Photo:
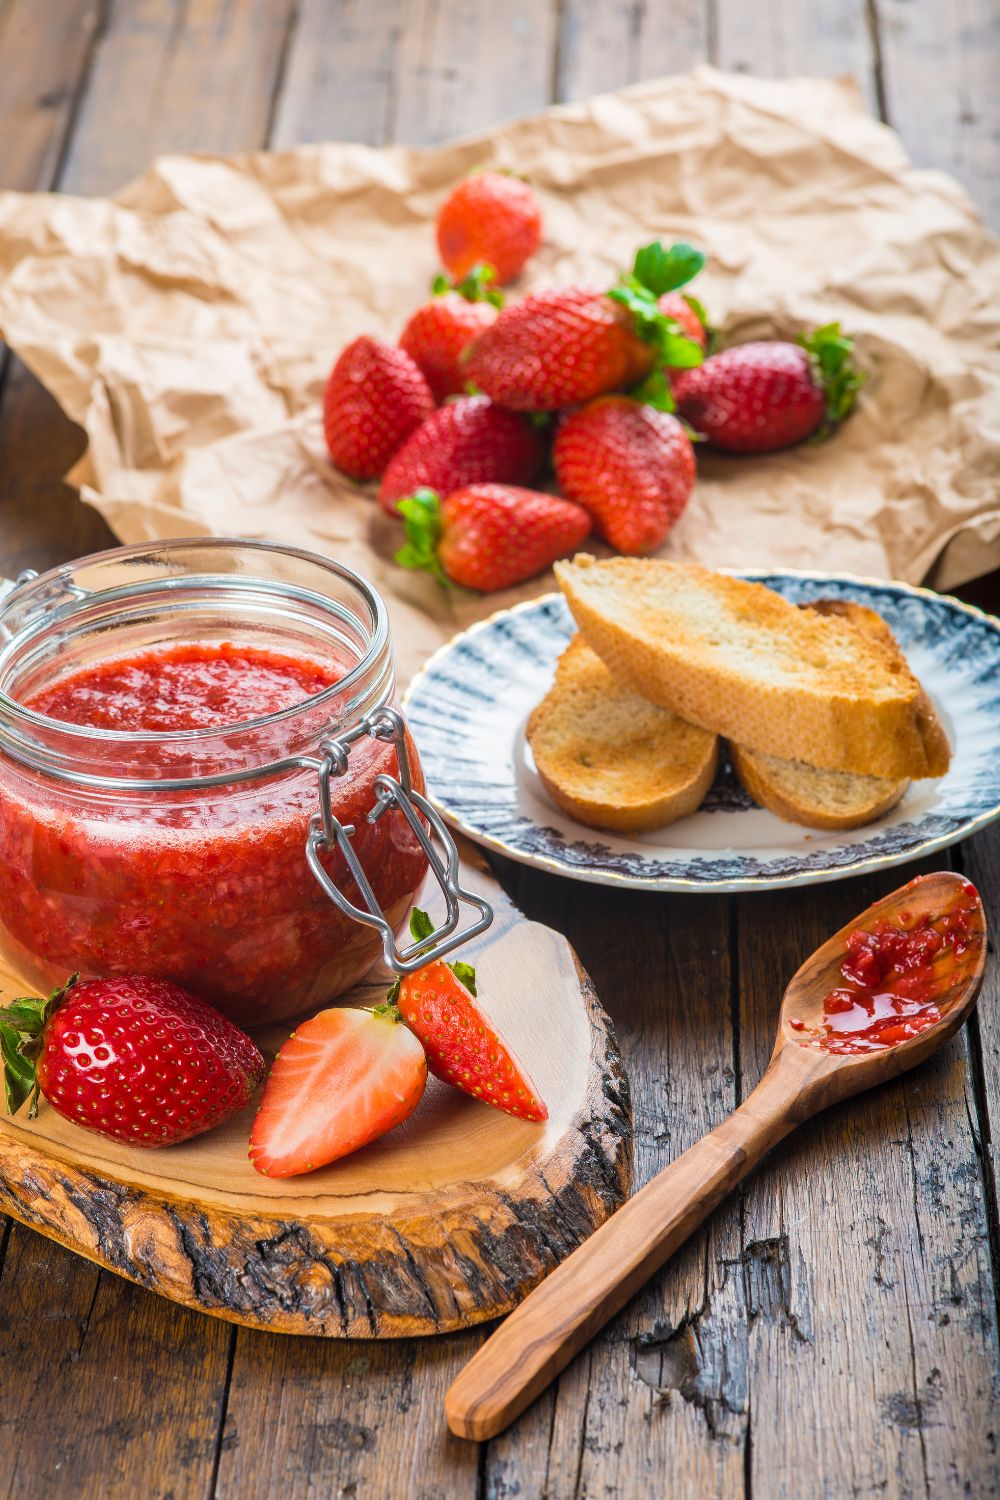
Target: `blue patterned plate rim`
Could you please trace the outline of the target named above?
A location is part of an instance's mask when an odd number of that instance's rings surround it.
[[[493,831],[484,812],[469,813],[457,796],[442,793],[436,771],[447,755],[449,771],[461,741],[454,727],[464,711],[472,718],[477,707],[455,709],[441,681],[449,658],[505,624],[534,613],[545,623],[554,648],[546,667],[551,671],[559,648],[558,629],[567,641],[573,628],[560,593],[548,593],[498,611],[457,634],[430,657],[408,686],[402,700],[427,773],[429,800],[447,820],[477,843],[522,863],[588,882],[662,891],[715,892],[785,888],[850,877],[918,859],[958,842],[1000,817],[1000,759],[994,747],[1000,736],[1000,620],[973,605],[917,585],[847,573],[770,568],[749,570],[730,568],[717,571],[817,598],[827,589],[841,590],[849,598],[877,593],[922,602],[929,611],[942,608],[965,617],[993,652],[986,673],[964,684],[995,675],[997,692],[989,706],[963,710],[976,718],[979,739],[987,728],[993,751],[965,768],[942,812],[926,813],[914,822],[888,825],[895,814],[851,833],[823,835],[772,820],[788,840],[805,837],[825,841],[825,848],[780,856],[763,844],[744,853],[729,848],[693,850],[686,859],[655,845],[655,833],[642,842],[584,827],[551,808],[553,823],[564,825],[566,832],[523,815],[515,805],[522,792],[523,766],[511,765],[507,800],[494,803],[514,830]],[[721,811],[764,814],[734,784],[713,789],[699,817]],[[440,755],[436,753],[434,720],[446,707],[451,727],[441,731]],[[935,698],[949,721],[950,687]],[[938,783],[916,783],[916,787],[947,787],[954,775],[955,767]],[[956,757],[961,746],[949,722]],[[489,779],[479,784],[495,790],[497,784]],[[918,674],[936,696],[922,669]],[[906,639],[900,640],[905,651],[914,649]],[[669,827],[679,830],[691,817]]]

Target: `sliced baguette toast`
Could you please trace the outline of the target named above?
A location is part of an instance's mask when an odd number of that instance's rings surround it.
[[[939,776],[947,770],[950,754],[947,739],[925,694],[896,649],[836,614],[801,609],[765,587],[697,567],[652,559],[613,558],[601,562],[583,553],[555,567],[557,579],[582,634],[618,680],[689,721],[752,750],[826,769],[891,779]]]
[[[576,820],[594,828],[633,833],[660,827],[697,810],[715,776],[718,753],[717,737],[644,700],[615,678],[578,635],[559,659],[553,688],[531,713],[526,731],[539,776],[552,802]]]
[[[731,743],[729,753],[732,766],[744,788],[759,804],[785,820],[810,827],[839,831],[860,827],[875,821],[898,803],[910,782],[904,778],[888,779],[820,769],[801,762],[771,756]],[[855,629],[883,642],[906,665],[889,625],[876,612],[856,602],[821,598],[798,607],[847,620]]]
[[[895,780],[817,768],[800,761],[779,758],[730,743],[729,752],[733,768],[741,784],[757,803],[786,821],[824,830],[845,830],[863,826],[882,816],[898,803],[910,782],[904,778]]]

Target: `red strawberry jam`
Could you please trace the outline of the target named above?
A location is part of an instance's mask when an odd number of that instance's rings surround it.
[[[247,1026],[282,1019],[320,1005],[349,986],[371,966],[379,946],[373,933],[339,912],[316,882],[304,857],[307,823],[319,804],[316,771],[298,769],[253,782],[179,792],[105,793],[65,785],[6,761],[0,771],[0,921],[6,930],[6,950],[26,978],[41,986],[60,982],[74,969],[88,976],[146,975],[175,981]],[[25,698],[25,706],[60,722],[149,740],[108,740],[105,774],[126,777],[191,777],[213,769],[203,735],[184,738],[182,732],[227,730],[208,743],[230,747],[226,766],[267,764],[286,755],[293,732],[283,719],[248,729],[247,721],[301,707],[344,675],[342,663],[322,663],[248,645],[193,643],[152,650],[88,666]],[[401,920],[426,869],[425,859],[402,815],[393,809],[371,824],[365,816],[375,802],[374,779],[380,773],[398,774],[393,747],[366,739],[351,750],[348,774],[330,784],[334,814],[355,829],[353,843],[377,898],[391,921]],[[323,859],[337,885],[355,902],[360,898],[336,852]],[[338,718],[337,698],[313,713],[311,755],[320,731]]]
[[[909,912],[900,913],[900,923],[878,922],[871,929],[851,932],[841,970],[844,982],[825,997],[823,1029],[813,1043],[837,1054],[858,1054],[888,1048],[914,1037],[942,1019],[939,1004],[943,990],[953,976],[952,960],[960,958],[982,939],[970,920],[978,901],[975,887],[966,881],[951,908],[933,919],[926,913],[914,919]],[[804,1023],[791,1020],[790,1025],[800,1031]]]

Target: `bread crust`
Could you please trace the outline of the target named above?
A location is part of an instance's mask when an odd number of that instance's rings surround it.
[[[650,700],[701,727],[754,750],[824,768],[894,780],[940,776],[949,768],[950,748],[930,702],[897,648],[830,612],[802,611],[770,589],[698,567],[652,559],[595,559],[584,553],[556,567],[556,577],[582,634],[616,677]]]
[[[718,737],[682,721],[668,711],[647,702],[620,683],[578,635],[559,658],[554,685],[529,716],[526,732],[541,783],[556,806],[580,823],[603,830],[632,834],[662,827],[697,810],[712,784],[718,763]]]
[[[823,777],[849,783],[849,787],[830,787],[848,806],[837,807],[834,797],[823,800],[821,786],[814,789],[810,795],[798,784],[795,773],[800,767],[807,772],[814,770],[797,762],[779,759],[730,743],[729,750],[730,761],[741,784],[757,803],[785,821],[822,830],[843,831],[867,825],[881,817],[899,802],[909,784],[905,779],[893,780],[871,777],[859,777],[843,772],[815,772],[813,780],[820,783]]]

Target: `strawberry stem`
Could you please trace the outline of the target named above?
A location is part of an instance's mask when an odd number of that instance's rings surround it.
[[[14,1115],[30,1097],[29,1119],[36,1118],[39,1089],[36,1074],[36,1060],[41,1048],[45,1026],[65,1000],[78,979],[78,974],[74,974],[61,986],[53,990],[48,997],[18,997],[0,1011],[0,1058],[3,1064],[6,1110]]]
[[[428,914],[418,907],[414,907],[411,911],[409,921],[410,934],[418,944],[431,937],[434,932],[434,925]],[[476,971],[472,965],[458,961],[448,966],[459,980],[470,992],[473,996],[477,998]],[[387,1004],[394,1005],[398,999],[401,981],[397,979],[389,988],[386,999]]]
[[[810,334],[805,332],[799,333],[797,341],[809,354],[816,380],[823,390],[825,398],[825,412],[823,421],[810,438],[811,442],[821,441],[830,436],[839,424],[845,420],[855,406],[858,392],[867,379],[867,374],[857,369],[853,360],[854,340],[842,333],[839,322],[832,322],[817,329]]]
[[[443,587],[450,584],[437,551],[442,534],[441,502],[436,492],[428,488],[422,488],[397,502],[397,509],[405,521],[406,544],[395,553],[395,561],[404,567],[430,572]]]
[[[669,383],[663,373],[664,367],[685,369],[700,365],[704,357],[700,344],[688,337],[674,318],[662,312],[659,306],[660,297],[686,284],[702,269],[706,259],[702,252],[683,242],[677,242],[667,250],[660,241],[655,241],[637,251],[632,271],[622,274],[617,285],[608,292],[609,298],[623,306],[632,314],[636,336],[654,345],[658,357],[656,370],[629,393],[644,402],[667,411],[675,410]],[[700,318],[703,311],[699,304],[695,309]]]
[[[492,285],[496,279],[496,268],[486,262],[477,262],[464,277],[457,281],[453,281],[441,272],[432,279],[431,288],[433,295],[438,296],[454,291],[468,301],[473,303],[484,301],[499,309],[504,305],[504,294]]]

